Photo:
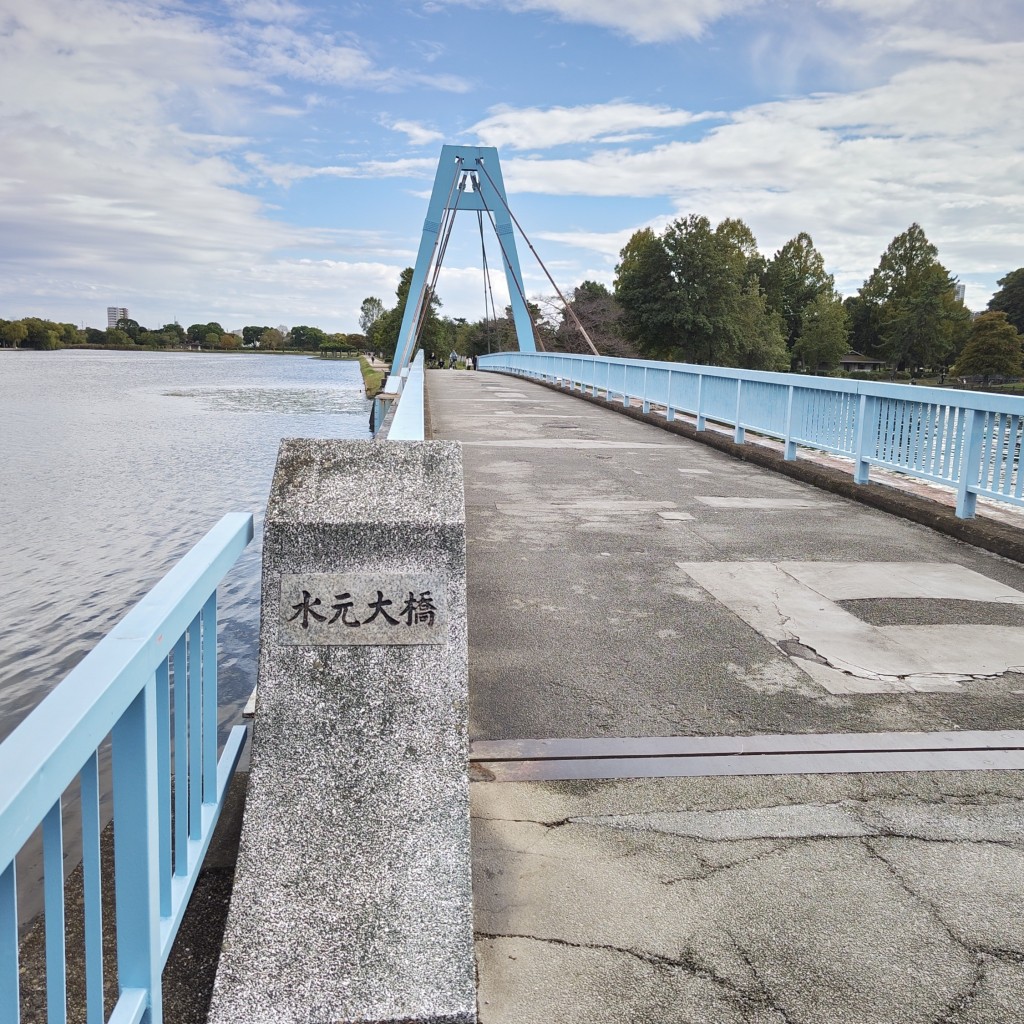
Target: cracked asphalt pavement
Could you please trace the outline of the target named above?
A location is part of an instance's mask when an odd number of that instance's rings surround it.
[[[735,458],[704,445],[524,381],[496,375],[439,371],[428,374],[428,411],[433,437],[462,440],[466,482],[472,739],[498,739],[1020,729],[1024,702],[1024,566]],[[471,784],[479,1014],[482,1023],[795,1024],[1024,1024],[1024,787],[1017,773],[974,771]]]

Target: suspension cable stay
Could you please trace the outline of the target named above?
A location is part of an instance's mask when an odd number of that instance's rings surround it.
[[[458,195],[454,204],[445,213],[445,220],[440,233],[440,245],[435,247],[436,256],[432,256],[433,262],[433,272],[429,283],[425,285],[417,301],[418,306],[414,321],[414,338],[413,351],[419,343],[424,326],[429,315],[430,304],[436,292],[436,287],[442,263],[447,250],[455,217],[465,188],[466,172],[462,172],[458,177]]]
[[[496,193],[503,204],[512,222],[518,230],[543,271],[554,288],[565,309],[576,325],[585,341],[594,355],[599,355],[598,351],[571,305],[569,304],[523,229],[521,225],[509,207],[503,193],[495,189]],[[478,158],[477,163],[480,169],[487,178],[491,180],[482,158]]]
[[[513,277],[518,293],[529,316],[531,333],[535,343],[542,350],[546,350],[539,336],[533,316],[529,309],[529,304],[524,292],[521,281]],[[509,256],[502,237],[495,224],[492,211],[486,205],[486,200],[482,198],[488,217],[489,222],[494,230],[506,265],[508,264]],[[492,292],[491,302],[495,320],[497,319]]]
[[[481,245],[481,254],[484,282],[484,310],[485,332],[491,333],[492,323],[497,321],[496,311],[487,256],[483,227],[483,211],[477,211],[478,228]],[[488,335],[488,352],[490,352],[490,339]]]

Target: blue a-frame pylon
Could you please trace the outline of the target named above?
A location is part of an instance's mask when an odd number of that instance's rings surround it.
[[[481,211],[492,216],[500,246],[520,351],[536,352],[532,323],[524,300],[525,292],[514,239],[512,218],[505,191],[497,148],[446,145],[442,148],[391,370],[392,376],[398,375],[409,364],[416,344],[421,319],[426,307],[429,277],[442,253],[442,227],[449,217],[462,210]]]

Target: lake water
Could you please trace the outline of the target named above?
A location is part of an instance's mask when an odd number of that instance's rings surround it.
[[[0,740],[8,734],[156,581],[227,512],[244,511],[256,515],[256,537],[220,589],[220,718],[222,731],[237,721],[256,677],[261,524],[281,437],[368,438],[368,407],[357,362],[254,354],[67,352],[0,352]]]

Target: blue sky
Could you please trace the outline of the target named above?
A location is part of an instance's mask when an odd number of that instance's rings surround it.
[[[513,210],[564,290],[587,278],[612,282],[619,251],[634,230],[693,213],[745,219],[768,257],[800,231],[810,232],[844,295],[857,290],[891,239],[916,220],[966,287],[968,306],[983,308],[1001,276],[1024,264],[1024,4],[1013,0],[422,0],[416,2],[295,0],[0,0],[0,318],[34,315],[104,327],[106,305],[125,305],[143,325],[216,319],[229,329],[257,323],[354,331],[362,298],[375,294],[391,305],[400,270],[413,263],[440,148],[444,142],[497,146]],[[444,314],[482,318],[483,284],[475,217],[459,217],[439,284]],[[519,241],[527,294],[545,301],[554,290]],[[497,266],[498,248],[491,238],[487,257]]]

